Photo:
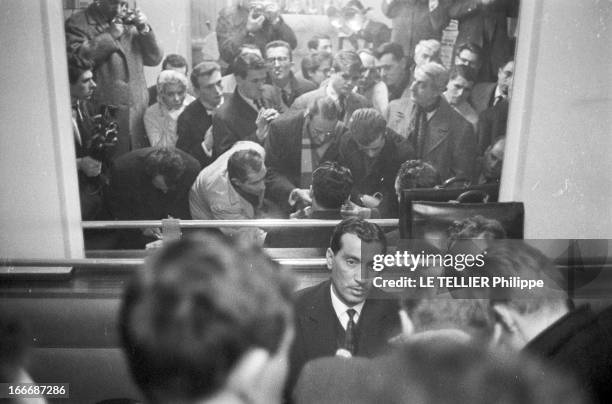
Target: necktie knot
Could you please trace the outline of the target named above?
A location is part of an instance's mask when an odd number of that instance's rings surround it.
[[[349,317],[349,322],[354,322],[354,317],[357,311],[351,308],[346,311]]]

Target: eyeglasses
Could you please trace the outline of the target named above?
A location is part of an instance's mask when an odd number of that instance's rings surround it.
[[[274,64],[277,62],[280,64],[280,63],[284,63],[289,61],[289,57],[285,56],[279,56],[277,57],[270,57],[266,58],[266,63],[273,65]]]

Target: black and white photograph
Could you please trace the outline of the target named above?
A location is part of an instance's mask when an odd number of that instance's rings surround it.
[[[151,404],[605,404],[612,403],[612,167],[612,0],[0,0],[0,125],[0,173],[4,187],[0,201],[0,403]]]

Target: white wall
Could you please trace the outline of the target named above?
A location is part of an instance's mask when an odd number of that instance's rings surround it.
[[[80,227],[80,212],[75,164],[75,155],[71,122],[63,24],[62,1],[33,0],[23,1],[0,0],[0,48],[3,54],[0,60],[0,172],[2,176],[2,188],[0,200],[0,256],[18,258],[78,258],[82,256],[83,242]]]
[[[179,54],[187,58],[189,67],[191,64],[191,30],[190,26],[191,4],[190,0],[146,0],[137,2],[138,6],[147,17],[165,54]],[[145,67],[145,76],[149,86],[154,84],[161,69],[161,65],[156,67]]]
[[[524,201],[526,212],[525,238],[612,238],[612,0],[539,0],[521,2],[521,10],[513,100],[511,104],[507,146],[500,199]]]

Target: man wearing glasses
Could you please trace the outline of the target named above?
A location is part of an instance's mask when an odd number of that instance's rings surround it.
[[[361,78],[363,71],[363,65],[357,53],[353,51],[340,51],[333,58],[331,73],[328,83],[320,88],[302,95],[296,99],[290,109],[298,110],[306,108],[312,100],[324,96],[331,98],[336,104],[340,112],[340,120],[346,124],[355,110],[361,108],[370,106],[369,101],[361,95],[354,93],[353,90]]]
[[[311,203],[309,189],[312,182],[312,173],[322,162],[338,160],[338,142],[344,127],[339,121],[339,113],[336,103],[330,98],[321,96],[312,100],[306,110],[290,111],[271,122],[269,133],[265,143],[268,172],[266,180],[266,197],[277,204],[287,214],[295,208],[303,208]]]
[[[287,42],[278,40],[268,43],[265,48],[265,60],[268,67],[268,72],[270,81],[286,107],[290,107],[294,100],[301,95],[316,89],[318,86],[312,82],[302,78],[296,77],[292,71],[293,64],[291,48]]]

